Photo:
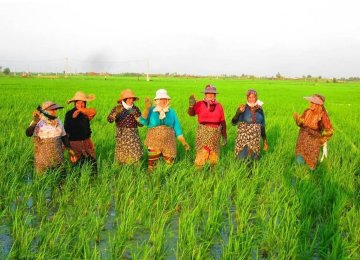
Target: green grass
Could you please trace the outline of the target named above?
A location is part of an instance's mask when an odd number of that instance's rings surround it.
[[[0,77],[0,123],[1,127],[0,146],[0,258],[47,258],[114,259],[122,258],[171,259],[209,258],[222,259],[306,259],[310,258],[343,259],[360,259],[360,152],[360,83],[334,83],[294,81],[211,79],[154,78],[149,82],[135,78],[74,77],[66,79],[48,79]],[[99,165],[99,176],[95,179],[90,178],[90,168],[71,169],[67,162],[68,177],[62,189],[57,186],[57,171],[50,171],[42,177],[35,177],[33,170],[33,150],[31,138],[27,138],[24,132],[31,120],[31,113],[42,101],[50,100],[63,105],[78,90],[96,94],[97,99],[88,104],[99,112],[91,124]],[[141,159],[143,164],[131,167],[118,166],[113,163],[115,140],[115,125],[107,123],[106,118],[124,88],[131,88],[140,98],[137,104],[142,110],[144,97],[154,97],[156,89],[166,88],[172,99],[171,105],[177,113],[186,139],[193,148],[187,154],[179,144],[177,161],[171,168],[161,164],[149,178],[146,174],[146,158]],[[196,119],[187,115],[188,98],[193,92],[199,100],[203,89],[208,82],[216,85],[219,91],[218,100],[223,104],[228,125],[228,145],[221,151],[220,162],[214,171],[207,168],[196,172],[193,167]],[[294,152],[298,129],[291,118],[294,111],[301,113],[309,104],[301,97],[319,93],[326,96],[326,107],[335,130],[334,136],[329,143],[329,156],[314,172],[294,164]],[[245,91],[250,88],[255,88],[264,104],[270,149],[252,169],[251,175],[246,165],[234,160],[234,142],[237,129],[229,124],[238,104],[245,102]],[[67,106],[58,115],[63,120],[66,111],[73,107]],[[140,128],[140,134],[143,141],[147,128]]]

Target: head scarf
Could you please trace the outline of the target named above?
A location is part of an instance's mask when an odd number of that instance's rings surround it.
[[[159,119],[162,120],[166,118],[166,114],[169,110],[169,100],[168,100],[166,105],[163,107],[159,105],[159,100],[155,100],[156,104],[156,105],[153,111],[155,112],[159,112]]]

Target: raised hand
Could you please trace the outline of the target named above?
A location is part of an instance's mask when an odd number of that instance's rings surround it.
[[[239,109],[240,112],[244,112],[245,110],[245,105],[244,104],[240,104],[238,109]]]
[[[149,98],[145,98],[145,109],[150,109],[152,105],[152,103],[150,99]]]
[[[189,106],[191,106],[191,107],[195,105],[196,103],[196,99],[193,93],[189,98]]]

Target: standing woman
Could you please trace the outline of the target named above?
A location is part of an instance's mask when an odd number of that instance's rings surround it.
[[[265,151],[268,150],[268,143],[266,138],[265,123],[265,118],[264,113],[262,107],[263,103],[258,99],[257,92],[251,89],[247,91],[246,95],[247,99],[247,104],[241,104],[238,108],[235,115],[232,119],[232,124],[238,127],[237,133],[237,137],[235,143],[235,155],[237,159],[248,159],[258,160],[260,157],[260,144],[261,138],[263,141],[263,148]]]
[[[205,96],[203,100],[197,102],[194,95],[190,95],[189,102],[188,115],[193,116],[198,115],[198,123],[199,123],[196,134],[196,151],[195,166],[199,168],[203,167],[208,160],[211,165],[217,165],[220,149],[220,135],[222,139],[221,143],[223,147],[227,141],[226,125],[223,107],[220,103],[216,101],[216,94],[218,94],[215,87],[211,85],[206,85],[204,92]]]
[[[60,120],[57,116],[57,110],[64,108],[51,101],[46,101],[33,112],[33,119],[30,125],[26,130],[26,135],[29,137],[33,137],[34,143],[34,153],[35,169],[37,173],[41,174],[46,170],[52,168],[57,168],[63,165],[64,161],[64,152],[63,145],[67,148],[71,157],[71,161],[75,159],[75,155],[74,151],[70,149],[69,141],[64,128]]]
[[[139,120],[141,113],[138,107],[133,104],[139,99],[130,89],[126,89],[121,92],[120,97],[118,100],[118,105],[114,107],[108,116],[107,120],[112,124],[115,120],[116,126],[116,136],[115,157],[115,161],[122,164],[130,164],[135,163],[139,161],[143,153],[141,141],[139,136],[138,127],[142,126],[139,122]]]
[[[317,94],[310,97],[306,97],[304,98],[310,102],[310,107],[304,111],[304,112],[301,116],[296,113],[295,112],[293,116],[296,123],[300,128],[296,146],[296,159],[299,164],[306,163],[312,170],[315,169],[318,161],[320,152],[320,148],[330,139],[333,134],[333,129],[328,115],[326,110],[324,106],[325,98],[324,96]]]
[[[92,94],[88,95],[80,91],[76,92],[73,98],[67,101],[67,104],[74,103],[74,108],[70,110],[66,113],[65,118],[64,124],[65,130],[69,137],[70,145],[76,154],[76,162],[80,165],[87,161],[92,164],[93,172],[96,173],[97,171],[97,165],[96,161],[95,148],[93,143],[91,137],[90,121],[94,118],[96,114],[96,110],[93,108],[87,108],[87,102],[91,101],[95,99],[95,95]]]
[[[145,143],[148,151],[148,173],[155,167],[158,160],[162,156],[167,165],[171,165],[176,157],[177,152],[176,143],[176,138],[180,141],[186,150],[190,148],[185,139],[182,132],[179,121],[175,112],[170,106],[170,97],[165,89],[160,89],[156,91],[155,102],[155,106],[152,106],[150,99],[145,99],[145,109],[140,119],[140,122],[148,127]]]

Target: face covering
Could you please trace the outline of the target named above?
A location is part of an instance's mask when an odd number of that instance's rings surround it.
[[[159,119],[162,120],[165,118],[166,118],[166,112],[170,111],[169,110],[169,102],[167,102],[167,103],[164,107],[160,106],[158,100],[156,100],[156,104],[157,104],[154,109],[153,111],[155,112],[159,112]]]
[[[133,106],[133,104],[131,105],[126,104],[122,99],[121,103],[122,102],[123,107],[127,110],[131,109]]]

